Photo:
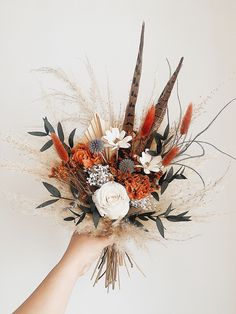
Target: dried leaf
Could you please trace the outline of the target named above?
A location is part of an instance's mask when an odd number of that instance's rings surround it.
[[[168,207],[165,213],[164,214],[165,217],[168,216],[171,211],[173,211],[172,206],[172,202]]]
[[[79,205],[79,207],[83,212],[87,213],[91,213],[91,209],[92,208],[88,207],[82,205]]]
[[[156,225],[158,229],[159,232],[164,239],[164,227],[162,222],[160,218],[158,217],[156,217]]]
[[[69,145],[72,149],[74,145],[74,138],[76,130],[76,128],[70,133],[68,141],[69,143]]]
[[[44,137],[42,136],[47,136],[48,134],[44,132],[36,131],[32,131],[34,132],[28,132],[28,134],[35,136]]]
[[[44,146],[39,150],[42,152],[43,152],[50,148],[53,144],[52,140],[49,140],[49,141],[44,144]]]
[[[157,192],[154,192],[150,194],[153,196],[158,202],[159,200],[159,196]]]
[[[157,155],[156,151],[150,150],[148,150],[147,153],[152,156],[157,156]]]
[[[54,203],[58,201],[60,199],[56,198],[58,199],[52,199],[45,202],[36,207],[36,209],[39,208],[45,207]]]
[[[163,136],[163,140],[167,140],[169,134],[169,130],[170,130],[169,124],[168,124],[164,132]]]
[[[95,212],[94,210],[92,214],[93,216],[93,220],[95,228],[97,228],[99,221],[101,217],[98,211],[96,209]]]
[[[53,196],[60,198],[61,198],[61,194],[59,190],[57,188],[50,184],[46,182],[43,182],[43,184],[45,187],[52,195]]]
[[[72,221],[76,219],[73,217],[67,217],[63,219],[66,221]]]
[[[173,167],[171,167],[167,174],[166,179],[164,179],[168,182],[170,182],[172,178],[174,171]]]
[[[76,226],[83,221],[86,215],[86,213],[82,213],[79,219],[76,224]]]
[[[168,181],[163,181],[162,185],[161,186],[161,194],[163,194],[167,188],[169,184]]]
[[[44,120],[44,124],[45,130],[47,133],[55,133],[55,131],[53,127],[49,121],[48,120],[46,116],[43,120]]]
[[[70,184],[70,189],[73,196],[77,199],[79,198],[79,191],[78,190],[74,185],[72,181]]]
[[[58,122],[57,129],[58,135],[62,143],[63,141],[64,143],[64,134],[62,126],[60,122]]]

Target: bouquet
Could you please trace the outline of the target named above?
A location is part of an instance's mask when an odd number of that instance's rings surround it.
[[[171,75],[157,102],[148,106],[141,120],[137,121],[135,117],[136,107],[142,69],[144,40],[144,23],[142,29],[137,59],[129,95],[129,100],[121,118],[114,117],[111,107],[108,113],[109,118],[102,114],[95,111],[90,115],[91,108],[88,108],[87,115],[91,118],[85,131],[79,139],[75,140],[76,128],[65,134],[61,121],[54,126],[47,117],[43,118],[43,131],[28,132],[33,136],[47,138],[46,142],[39,151],[45,154],[48,149],[54,149],[57,154],[56,160],[48,160],[48,164],[52,164],[48,177],[44,178],[43,184],[51,197],[36,207],[40,210],[55,205],[64,220],[68,224],[72,224],[78,233],[88,232],[92,234],[113,235],[114,239],[114,244],[104,249],[95,268],[93,276],[94,284],[104,277],[107,290],[120,284],[120,268],[124,266],[129,274],[129,268],[135,265],[139,268],[132,256],[125,248],[126,241],[133,239],[138,244],[149,239],[156,239],[165,238],[166,226],[170,224],[186,223],[191,221],[190,209],[176,208],[175,200],[165,196],[165,191],[171,186],[179,185],[188,178],[191,172],[198,176],[205,187],[205,183],[201,174],[187,162],[205,155],[204,145],[212,145],[211,143],[202,141],[200,137],[229,105],[233,100],[226,104],[208,125],[200,132],[193,136],[188,134],[193,114],[193,106],[190,102],[184,114],[181,109],[179,118],[172,127],[170,124],[168,110],[168,101],[183,63],[183,57]],[[197,145],[201,152],[194,155],[189,151],[193,145]],[[77,129],[80,128],[80,117],[77,121]],[[86,114],[85,109],[81,115],[81,120]],[[179,193],[178,198],[184,198]],[[197,196],[192,194],[193,200]],[[63,77],[64,81],[69,82]]]

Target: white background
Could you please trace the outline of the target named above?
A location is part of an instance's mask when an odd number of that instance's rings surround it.
[[[10,130],[23,133],[39,123],[41,116],[47,114],[37,100],[43,78],[32,74],[30,70],[44,66],[59,67],[74,74],[83,84],[87,79],[83,65],[88,56],[100,83],[105,86],[108,75],[116,104],[126,102],[135,60],[142,20],[146,20],[146,35],[141,93],[141,100],[147,101],[156,78],[158,93],[168,77],[167,56],[173,66],[183,54],[185,61],[180,77],[180,91],[184,106],[191,100],[197,104],[207,97],[205,108],[209,120],[219,108],[236,95],[235,83],[236,57],[236,4],[234,0],[165,1],[137,0],[104,1],[42,0],[0,0],[0,87],[0,107],[1,131],[6,132]],[[93,289],[88,275],[80,279],[74,290],[68,309],[67,314],[113,313],[180,314],[234,314],[236,310],[235,294],[236,290],[236,253],[235,246],[236,234],[235,181],[236,167],[233,162],[224,185],[224,190],[219,194],[212,196],[213,201],[207,209],[218,214],[193,228],[199,236],[187,241],[170,242],[163,246],[157,243],[151,244],[149,253],[135,251],[134,255],[146,274],[146,279],[134,271],[130,280],[123,276],[121,291],[107,294],[101,285]],[[54,224],[52,219],[39,216],[26,216],[10,206],[8,201],[2,195],[0,223],[0,313],[11,313],[39,283],[60,258],[68,242],[69,236],[66,231]],[[236,111],[235,104],[223,115],[208,133],[208,139],[236,156],[235,136],[235,121]],[[1,170],[1,190],[11,190],[16,193],[34,197],[41,191],[39,183],[19,175]],[[227,166],[215,153],[209,163],[217,173],[222,174]],[[201,129],[207,121],[199,119],[196,129]],[[16,152],[11,152],[8,158],[20,160]],[[171,105],[175,108],[176,100]],[[1,145],[1,152],[6,150]]]

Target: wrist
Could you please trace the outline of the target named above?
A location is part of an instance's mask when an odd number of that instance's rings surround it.
[[[83,254],[77,254],[75,257],[73,254],[73,256],[68,252],[66,252],[59,262],[56,267],[57,267],[65,272],[69,275],[72,275],[78,277],[82,276],[88,269],[91,263],[88,262],[82,255]]]

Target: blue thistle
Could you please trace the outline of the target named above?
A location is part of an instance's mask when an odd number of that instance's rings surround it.
[[[128,159],[124,159],[120,162],[119,166],[119,170],[120,168],[121,172],[126,173],[133,173],[134,171],[134,165],[135,165],[133,161],[132,160],[127,158]]]
[[[92,140],[89,144],[89,149],[91,153],[96,154],[102,152],[104,148],[104,144],[102,140],[98,139],[96,139]]]

